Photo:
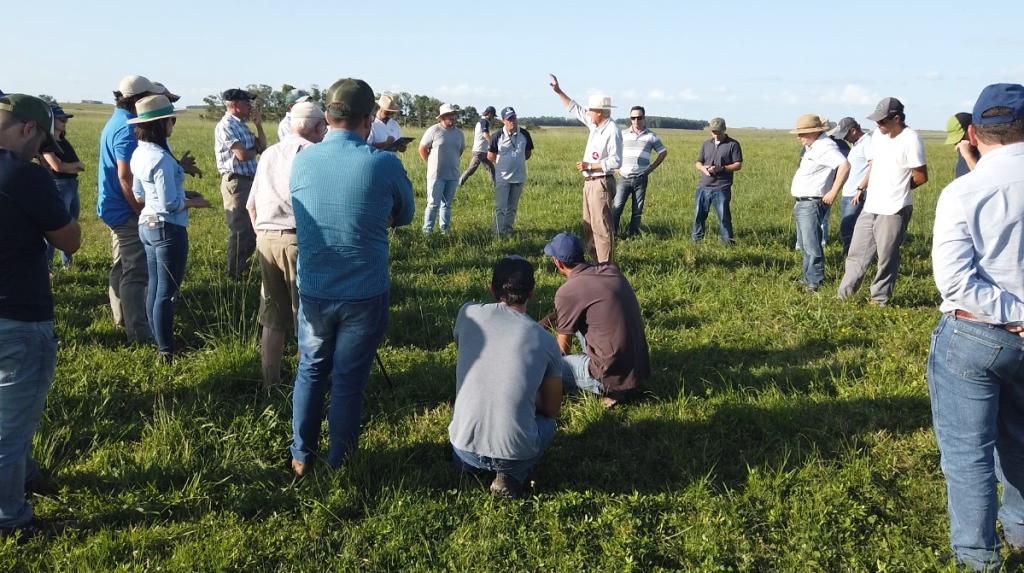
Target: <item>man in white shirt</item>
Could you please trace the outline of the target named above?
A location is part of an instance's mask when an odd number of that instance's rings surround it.
[[[942,192],[936,207],[932,253],[935,282],[942,297],[941,318],[932,338],[927,369],[934,428],[947,485],[951,545],[958,563],[978,571],[1002,570],[1001,542],[996,529],[996,519],[1002,524],[1004,539],[1014,552],[1024,551],[1024,386],[1021,365],[1024,361],[1024,165],[1024,85],[996,84],[987,86],[978,97],[966,135],[982,154],[974,170],[951,182]],[[1003,485],[1000,505],[997,479]]]
[[[863,183],[866,176],[871,157],[870,150],[871,134],[864,131],[856,120],[851,117],[844,117],[828,135],[834,138],[843,140],[850,144],[851,148],[847,157],[851,167],[850,174],[843,188],[841,202],[841,214],[840,237],[843,247],[843,256],[847,256],[856,221],[863,207],[864,196],[856,197],[858,188]]]
[[[474,140],[471,159],[467,168],[459,178],[459,187],[464,186],[482,163],[489,172],[493,183],[495,179],[495,168],[493,160],[489,159],[488,150],[491,145],[491,127],[497,112],[493,106],[487,106],[474,128]]]
[[[296,236],[296,225],[289,184],[293,161],[300,151],[321,141],[326,131],[326,121],[323,111],[314,103],[307,101],[293,105],[289,122],[293,131],[278,143],[267,148],[261,156],[246,206],[253,227],[256,233],[256,245],[262,278],[259,320],[263,327],[261,343],[261,358],[264,387],[268,389],[281,382],[281,364],[286,331],[295,332],[299,300],[296,283],[298,250]]]
[[[817,292],[824,279],[824,254],[822,244],[822,223],[830,205],[834,202],[849,175],[850,165],[833,140],[826,135],[822,120],[815,114],[807,114],[798,118],[796,128],[790,132],[796,135],[804,147],[804,152],[791,184],[791,194],[795,200],[794,217],[798,230],[798,236],[803,257],[803,283],[808,291]]]
[[[296,88],[289,91],[286,95],[285,101],[286,109],[286,113],[279,123],[277,131],[278,142],[292,134],[291,123],[291,110],[296,104],[305,102],[310,99],[310,94],[304,90]]]
[[[589,128],[589,135],[582,161],[576,163],[576,168],[585,178],[583,205],[584,236],[587,250],[595,263],[611,262],[614,254],[614,242],[612,202],[616,185],[613,172],[621,167],[623,140],[621,132],[610,116],[612,98],[602,95],[591,95],[585,109],[563,92],[555,75],[551,75],[551,86],[571,115]]]
[[[667,149],[658,136],[646,127],[646,114],[644,106],[633,106],[630,111],[630,128],[622,132],[623,144],[623,160],[619,172],[621,178],[617,186],[613,204],[614,229],[618,234],[621,216],[627,200],[631,198],[631,218],[626,237],[640,235],[642,215],[645,207],[649,175],[660,166],[667,156]],[[657,154],[656,159],[651,163],[652,152]]]
[[[868,268],[877,255],[878,262],[876,275],[870,287],[870,303],[877,306],[886,306],[892,297],[900,262],[900,250],[912,212],[912,190],[927,183],[928,175],[924,146],[920,136],[906,125],[904,107],[897,98],[888,97],[882,99],[868,118],[878,125],[878,133],[872,138],[870,151],[872,159],[866,176],[859,186],[854,200],[859,201],[866,190],[870,190],[865,199],[863,210],[857,220],[845,264],[845,272],[838,291],[839,298],[846,299],[854,295],[859,288]]]
[[[383,94],[378,99],[376,103],[378,107],[367,141],[368,144],[376,148],[390,151],[405,152],[407,144],[398,145],[392,149],[393,145],[401,138],[401,130],[396,118],[401,111],[393,95]]]

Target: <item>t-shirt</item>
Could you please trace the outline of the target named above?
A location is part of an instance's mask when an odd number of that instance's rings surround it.
[[[70,141],[65,138],[59,142],[60,148],[59,150],[45,143],[39,153],[52,153],[61,161],[65,163],[75,163],[80,161],[80,160]],[[49,163],[44,161],[43,166],[49,170],[52,176],[56,179],[77,179],[78,173],[66,173],[55,171],[50,168]]]
[[[596,265],[581,264],[573,269],[569,279],[556,291],[555,304],[557,319],[557,332],[567,336],[579,332],[585,336],[587,344],[586,352],[590,358],[590,374],[604,386],[607,391],[618,392],[634,389],[650,375],[649,350],[639,303],[633,289],[616,264],[605,263]]]
[[[515,134],[510,134],[504,127],[492,137],[488,151],[496,155],[495,169],[498,178],[509,183],[525,183],[527,174],[526,164],[527,158],[527,153],[531,153],[534,148],[532,138],[526,129],[518,128]]]
[[[451,181],[460,179],[460,159],[465,147],[465,139],[462,130],[456,127],[446,129],[439,124],[435,124],[426,130],[420,141],[420,147],[428,147],[429,153],[427,163],[427,180],[444,180]]]
[[[97,215],[111,228],[127,223],[135,214],[124,195],[118,178],[117,161],[129,162],[138,143],[132,127],[127,121],[136,115],[117,107],[103,129],[100,139],[98,182]]]
[[[489,142],[486,136],[490,130],[490,121],[484,118],[481,118],[476,125],[474,129],[474,144],[472,150],[473,153],[481,153],[486,152],[489,146]]]
[[[666,147],[654,132],[646,129],[638,133],[631,128],[622,131],[623,143],[623,159],[619,172],[622,177],[634,177],[646,171],[650,167],[652,151],[659,154],[665,153]]]
[[[804,148],[799,167],[794,175],[791,186],[791,195],[798,198],[803,197],[822,197],[829,191],[834,182],[835,170],[847,161],[834,141],[823,134],[810,145]]]
[[[876,133],[871,142],[872,163],[867,196],[864,205],[864,211],[875,214],[891,215],[912,204],[911,179],[913,169],[926,165],[926,156],[923,142],[917,132],[909,128],[904,128],[902,132],[894,138],[882,133]]]
[[[539,433],[536,424],[536,403],[539,390],[544,378],[562,378],[562,360],[557,341],[530,317],[501,303],[488,304],[466,304],[459,310],[453,334],[459,350],[456,371],[456,397],[452,420],[448,429],[453,447],[482,456],[512,460],[531,459],[540,453]]]
[[[59,197],[53,179],[44,167],[20,159],[11,151],[0,149],[0,318],[28,322],[50,321],[54,319],[53,302],[47,262],[45,257],[46,247],[44,232],[58,230],[73,220]]]
[[[742,151],[740,145],[737,141],[726,135],[724,139],[717,146],[713,138],[706,140],[700,150],[698,160],[701,164],[709,166],[714,165],[720,167],[743,161]],[[703,187],[724,187],[732,185],[734,175],[732,171],[722,169],[709,176],[702,174],[698,186]]]
[[[857,194],[857,188],[863,181],[868,169],[871,158],[871,139],[872,137],[870,133],[864,133],[858,141],[853,145],[847,158],[851,166],[850,174],[843,188],[842,195],[845,197],[851,197]]]

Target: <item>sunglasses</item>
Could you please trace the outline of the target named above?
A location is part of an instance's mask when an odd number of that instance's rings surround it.
[[[639,120],[645,119],[645,117],[643,116],[634,116],[630,118],[630,119],[634,121]]]

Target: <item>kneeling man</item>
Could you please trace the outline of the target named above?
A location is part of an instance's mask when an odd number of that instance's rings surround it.
[[[562,373],[561,355],[556,340],[526,313],[526,305],[534,290],[534,267],[518,255],[498,261],[492,276],[491,291],[498,302],[490,304],[466,304],[459,311],[454,330],[454,336],[458,349],[456,399],[449,434],[456,464],[470,471],[488,471],[497,473],[489,489],[497,496],[514,497],[520,495],[528,475],[552,441],[561,405]]]

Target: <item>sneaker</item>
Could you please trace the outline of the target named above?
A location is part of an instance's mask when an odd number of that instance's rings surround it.
[[[58,493],[59,489],[52,474],[47,470],[40,468],[33,476],[25,481],[25,490],[26,494],[32,494],[44,496],[53,495]]]
[[[507,474],[499,472],[492,482],[489,488],[491,493],[496,497],[508,499],[514,499],[518,498],[522,495],[523,487],[519,482]]]

